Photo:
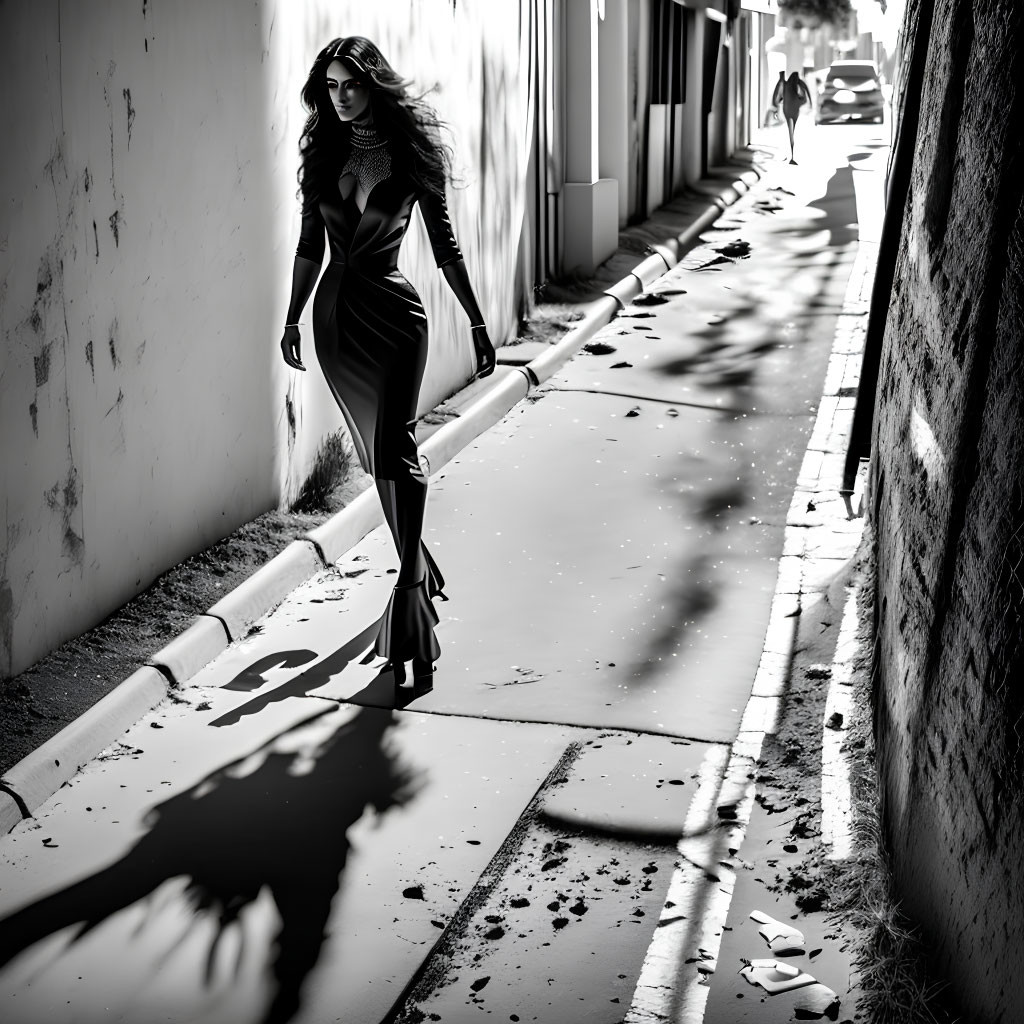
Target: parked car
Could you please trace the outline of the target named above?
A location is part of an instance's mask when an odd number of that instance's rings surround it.
[[[884,119],[884,100],[878,71],[874,60],[840,60],[832,63],[828,69],[820,95],[815,121],[819,124],[847,120],[872,120],[881,124]]]

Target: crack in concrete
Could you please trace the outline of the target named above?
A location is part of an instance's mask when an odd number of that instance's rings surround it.
[[[561,729],[570,728],[574,730],[608,734],[610,729],[608,725],[590,725],[543,720],[497,717],[489,715],[468,715],[457,712],[424,709],[408,707],[397,709],[418,714],[507,723],[517,725],[544,726]],[[613,729],[612,732],[626,735],[650,736],[668,740],[682,740],[687,742],[717,746],[729,745],[730,740],[717,738],[698,737],[680,733],[638,728]],[[390,704],[368,705],[369,706],[392,708]]]
[[[708,411],[742,414],[750,413],[749,409],[665,398],[630,392],[596,388],[570,387],[557,384],[550,384],[550,390],[556,390],[564,392],[583,393],[612,396],[675,406],[676,405]]]
[[[394,1024],[402,1015],[408,1000],[423,1000],[443,977],[455,945],[464,935],[474,914],[490,897],[504,876],[505,872],[524,843],[530,826],[538,817],[544,794],[548,787],[564,777],[583,749],[583,743],[573,741],[567,745],[562,755],[543,780],[502,843],[422,960],[388,1012],[381,1019],[381,1024]]]

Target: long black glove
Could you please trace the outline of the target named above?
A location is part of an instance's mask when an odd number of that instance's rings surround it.
[[[482,314],[476,300],[463,259],[458,259],[444,264],[441,268],[451,289],[469,318],[472,329],[472,337],[477,363],[475,378],[485,377],[494,372],[496,360],[495,350],[489,338]]]
[[[280,343],[283,356],[286,363],[293,368],[300,370],[306,369],[301,360],[301,338],[298,326],[299,319],[316,283],[322,263],[296,255],[294,261],[291,296],[286,319],[286,326]]]

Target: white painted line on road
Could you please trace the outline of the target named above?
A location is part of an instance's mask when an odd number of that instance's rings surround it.
[[[680,858],[669,885],[665,904],[647,952],[624,1024],[663,1024],[667,1021],[700,1021],[709,989],[700,983],[697,965],[683,963],[693,950],[703,949],[710,961],[717,958],[722,929],[714,930],[713,922],[724,922],[734,883],[734,873],[720,864],[725,835],[717,829],[716,806],[722,778],[727,766],[729,747],[715,746],[707,750],[699,772],[699,782],[684,824],[684,834],[677,845]],[[719,885],[708,886],[709,876],[717,880]],[[683,978],[683,971],[692,973],[692,979]]]
[[[829,859],[844,860],[852,855],[852,801],[848,760],[841,748],[849,726],[852,708],[852,660],[856,652],[859,621],[857,610],[859,587],[851,587],[845,602],[824,712],[823,727],[821,790],[822,804],[822,841],[833,847]]]

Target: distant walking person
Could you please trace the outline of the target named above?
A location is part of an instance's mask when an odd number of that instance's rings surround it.
[[[784,118],[788,129],[791,154],[790,164],[796,164],[795,157],[794,137],[796,124],[802,105],[810,105],[811,99],[810,92],[798,73],[793,71],[787,80],[781,71],[773,95],[773,105],[777,107],[781,105]]]

